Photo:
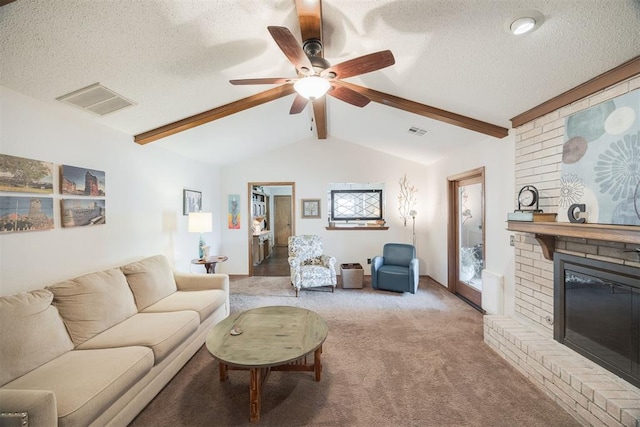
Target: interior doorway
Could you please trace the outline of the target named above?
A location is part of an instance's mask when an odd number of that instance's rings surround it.
[[[289,274],[287,255],[288,238],[295,233],[294,215],[295,203],[295,182],[250,182],[248,186],[249,213],[248,224],[248,248],[249,276],[285,276]]]
[[[485,265],[485,185],[484,166],[467,172],[448,177],[449,222],[448,237],[448,286],[449,290],[462,298],[482,312],[482,271]]]

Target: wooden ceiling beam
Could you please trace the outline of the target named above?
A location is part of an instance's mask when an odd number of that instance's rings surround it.
[[[334,81],[338,84],[349,88],[366,96],[372,101],[388,106],[436,120],[498,138],[503,138],[508,135],[509,129],[461,115],[437,108],[367,88],[343,81]]]
[[[318,40],[323,47],[322,28],[322,9],[321,0],[295,0],[295,4],[298,17],[301,34],[302,42],[312,39]],[[327,139],[327,122],[326,95],[313,102],[313,115],[318,139]],[[324,46],[318,56],[324,57]]]
[[[254,107],[289,95],[295,93],[293,85],[289,84],[285,84],[233,102],[186,118],[134,136],[134,141],[139,144],[143,145],[154,141],[216,120]]]
[[[522,125],[577,101],[618,83],[640,73],[640,55],[626,62],[621,65],[598,76],[549,100],[531,109],[516,116],[511,119],[512,127],[516,128]]]
[[[296,9],[298,16],[302,39],[303,42],[307,40],[314,39],[319,40],[322,44],[322,8],[320,0],[311,1],[307,0],[296,0],[295,3]],[[323,57],[323,52],[319,55]]]

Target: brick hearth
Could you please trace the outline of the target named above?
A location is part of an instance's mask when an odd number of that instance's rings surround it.
[[[538,331],[534,325],[529,325],[512,317],[487,315],[484,319],[484,341],[488,345],[580,422],[587,426],[615,426],[638,427],[640,418],[640,390],[586,358],[546,336],[543,331]]]

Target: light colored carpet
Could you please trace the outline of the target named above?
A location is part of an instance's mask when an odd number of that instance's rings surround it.
[[[423,278],[417,295],[401,294],[371,290],[366,276],[364,289],[303,290],[297,299],[287,277],[257,277],[231,280],[231,306],[233,312],[269,305],[292,305],[317,311],[327,322],[330,332],[323,348],[323,374],[321,382],[313,382],[313,373],[291,372],[272,372],[264,388],[260,425],[268,426],[579,426],[576,421],[482,342],[482,315],[437,284]],[[232,426],[249,425],[249,373],[242,371],[230,371],[227,382],[219,382],[217,365],[204,346],[180,372],[134,421],[130,426]]]

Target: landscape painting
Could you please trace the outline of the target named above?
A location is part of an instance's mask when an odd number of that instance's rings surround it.
[[[106,224],[106,217],[105,200],[101,199],[61,199],[62,227],[69,227],[88,226],[102,224]]]
[[[102,197],[106,195],[105,188],[105,172],[101,171],[72,166],[66,165],[61,165],[61,193],[65,195],[74,195],[85,196]]]
[[[53,193],[53,163],[2,154],[0,154],[0,191],[9,192],[15,192],[49,194]]]
[[[54,228],[53,204],[53,199],[46,197],[28,197],[0,196],[0,233],[6,233],[47,230]]]

